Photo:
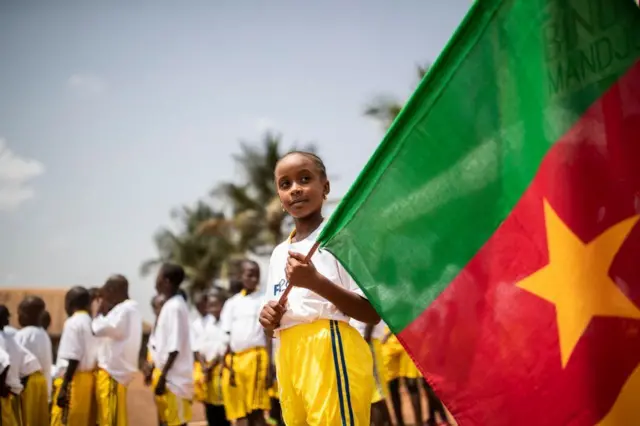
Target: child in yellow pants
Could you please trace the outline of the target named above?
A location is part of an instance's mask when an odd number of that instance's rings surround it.
[[[372,354],[362,335],[348,323],[352,318],[370,324],[379,323],[379,317],[353,279],[333,255],[327,251],[316,251],[316,240],[324,224],[322,206],[329,193],[330,187],[324,163],[314,153],[294,151],[279,159],[275,168],[274,179],[282,207],[294,218],[295,228],[288,240],[276,247],[270,259],[266,295],[267,300],[260,316],[260,322],[268,333],[275,332],[279,340],[276,364],[281,405],[285,422],[289,426],[307,425],[314,426],[339,424],[365,426],[370,424],[370,409],[374,387]]]

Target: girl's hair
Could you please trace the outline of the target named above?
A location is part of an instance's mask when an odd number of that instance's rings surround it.
[[[184,270],[180,265],[168,263],[162,265],[160,273],[163,278],[168,280],[175,288],[179,288],[185,278],[185,274]]]
[[[243,269],[244,267],[244,265],[248,263],[249,264],[259,269],[261,269],[260,268],[259,264],[256,261],[246,258],[242,260],[240,264]]]
[[[291,155],[297,154],[302,155],[312,160],[318,169],[322,177],[326,179],[327,177],[326,168],[324,163],[322,159],[314,153],[306,151],[300,151],[294,150],[287,153],[280,158],[276,163],[276,167],[279,162],[283,159]],[[274,170],[275,172],[275,167]]]

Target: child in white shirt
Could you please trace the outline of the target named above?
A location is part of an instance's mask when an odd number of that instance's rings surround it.
[[[21,396],[24,423],[30,426],[49,426],[49,406],[51,383],[52,348],[49,336],[40,326],[41,316],[45,309],[45,302],[38,296],[28,296],[18,305],[18,318],[21,328],[14,336],[17,342],[34,355],[38,362],[38,370],[35,365],[30,369],[35,371],[25,371],[25,386]]]
[[[208,424],[213,425],[227,426],[231,424],[227,419],[224,405],[223,388],[223,382],[224,358],[228,344],[228,336],[220,326],[220,318],[223,307],[227,299],[226,293],[222,288],[209,293],[207,299],[207,314],[211,317],[195,346],[197,371],[200,373],[194,383],[195,387],[196,398],[205,404],[205,412]]]
[[[94,336],[91,329],[92,319],[89,313],[90,307],[90,298],[88,289],[77,286],[70,289],[65,296],[65,309],[68,316],[64,324],[58,348],[55,372],[53,379],[53,387],[54,391],[52,400],[51,421],[52,426],[72,425],[83,426],[95,426],[97,409],[96,402],[96,382],[95,377],[97,340]]]
[[[221,314],[220,327],[229,337],[230,367],[229,371],[225,371],[225,382],[227,374],[229,386],[225,386],[224,398],[226,414],[229,420],[234,421],[240,426],[264,424],[264,411],[270,409],[270,401],[268,390],[270,384],[268,379],[271,349],[271,338],[267,341],[264,331],[258,321],[260,311],[262,304],[262,297],[258,294],[257,289],[260,279],[260,269],[256,262],[249,260],[244,260],[241,265],[242,269],[241,278],[243,285],[243,290],[229,299],[225,304]]]
[[[275,248],[270,261],[266,304],[261,312],[260,321],[268,332],[276,332],[279,339],[279,347],[276,359],[276,365],[283,417],[287,426],[342,424],[369,425],[371,400],[374,390],[372,356],[363,338],[349,323],[350,317],[374,325],[380,320],[378,315],[346,271],[328,251],[315,252],[308,263],[306,256],[315,244],[317,236],[323,224],[322,206],[331,188],[322,159],[311,153],[293,151],[279,160],[274,173],[277,191],[283,207],[294,219],[296,228],[288,240]],[[294,286],[283,304],[279,299],[289,285]]]
[[[115,275],[110,277],[100,291],[101,300],[97,315],[92,321],[92,330],[95,336],[102,338],[98,354],[97,392],[98,418],[100,426],[127,426],[127,387],[134,378],[138,371],[139,357],[142,340],[142,317],[137,303],[129,298],[128,287],[128,282],[123,275]]]
[[[185,425],[191,420],[192,412],[193,386],[193,372],[194,358],[190,338],[190,331],[189,310],[185,300],[179,291],[186,276],[181,266],[170,264],[164,264],[160,269],[156,281],[156,291],[167,299],[161,308],[153,334],[155,347],[154,358],[155,368],[154,387],[159,417],[166,426],[178,426]]]

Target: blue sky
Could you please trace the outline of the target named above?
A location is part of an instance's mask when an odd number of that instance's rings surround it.
[[[158,227],[170,224],[170,208],[203,197],[219,181],[240,178],[230,156],[238,150],[238,140],[258,141],[262,131],[269,128],[283,132],[285,143],[315,141],[333,179],[333,197],[343,195],[381,139],[381,127],[361,116],[364,104],[379,92],[407,98],[416,83],[415,64],[435,60],[470,6],[470,0],[340,1],[209,1],[159,2],[0,1],[0,283],[0,287],[60,287],[101,284],[109,274],[120,272],[130,279],[133,296],[147,308],[153,281],[138,274],[140,262],[155,255],[152,237]]]

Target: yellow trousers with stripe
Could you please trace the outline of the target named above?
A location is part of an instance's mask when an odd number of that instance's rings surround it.
[[[75,425],[80,426],[96,426],[96,411],[97,413],[95,383],[96,379],[94,371],[79,371],[75,373],[70,385],[68,395],[69,399],[67,407],[61,409],[57,404],[57,399],[63,382],[63,378],[58,378],[53,381],[53,392],[51,414],[51,426]]]
[[[35,372],[28,377],[26,385],[20,396],[21,401],[22,419],[24,426],[49,426],[50,422],[49,409],[48,403],[49,399],[47,381],[42,372]]]
[[[207,404],[219,406],[224,405],[223,392],[223,367],[221,363],[217,364],[212,371],[210,380],[207,381],[202,369],[200,363],[196,363],[194,367],[194,400]]]
[[[268,355],[265,347],[256,347],[233,355],[233,360],[230,359],[231,355],[227,356],[226,365],[232,365],[235,378],[235,386],[230,385],[230,372],[228,368],[223,369],[223,379],[224,387],[223,396],[226,415],[231,422],[246,417],[254,411],[270,409],[270,400],[266,383],[268,364]]]
[[[100,369],[96,375],[96,397],[98,410],[98,426],[127,426],[127,412],[126,393],[127,389],[124,385],[119,383],[104,370]]]
[[[179,397],[174,394],[167,388],[165,394],[161,396],[155,396],[156,408],[157,406],[159,419],[165,426],[177,426],[188,423],[192,417],[192,401]],[[154,369],[153,374],[152,389],[156,389],[162,371]]]
[[[376,403],[385,400],[389,395],[387,379],[384,367],[384,362],[382,352],[382,342],[378,339],[371,339],[369,345],[373,360],[373,373],[375,385],[372,401],[372,403]]]
[[[20,395],[15,395],[10,393],[7,397],[0,397],[0,421],[2,426],[23,426],[22,421],[22,414],[20,406]]]
[[[369,426],[371,401],[374,390],[373,361],[368,345],[358,331],[345,322],[324,320],[319,320],[309,324],[302,324],[280,331],[280,345],[276,359],[276,367],[280,392],[280,402],[285,423],[289,426],[308,426],[342,425]]]

